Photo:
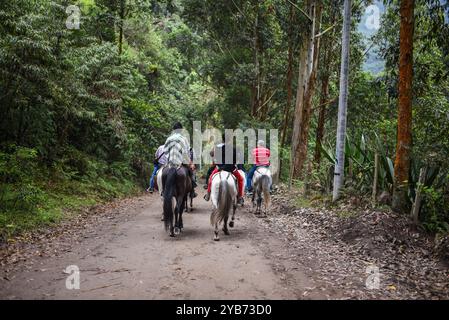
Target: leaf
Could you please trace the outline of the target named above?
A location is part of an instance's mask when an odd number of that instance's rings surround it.
[[[325,156],[330,162],[334,164],[336,160],[334,153],[333,155],[332,152],[328,149],[326,149],[322,144],[321,146],[321,150]]]
[[[396,286],[392,285],[390,285],[388,286],[387,287],[388,290],[396,291],[397,290]]]

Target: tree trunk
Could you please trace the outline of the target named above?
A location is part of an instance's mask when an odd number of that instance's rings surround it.
[[[259,17],[258,10],[258,5],[255,10],[257,10],[255,23],[254,26],[254,40],[253,44],[254,48],[254,56],[255,72],[255,76],[253,88],[253,95],[252,116],[257,117],[259,107],[260,103],[260,71],[259,50],[258,27],[258,21]]]
[[[320,166],[321,156],[321,149],[322,141],[324,134],[325,117],[326,113],[326,107],[327,101],[329,97],[329,74],[325,74],[322,79],[322,92],[320,102],[318,120],[317,128],[316,133],[316,140],[314,156],[314,161],[317,168],[321,167]]]
[[[345,156],[344,152],[345,148],[346,126],[346,114],[348,90],[349,64],[351,15],[351,0],[344,0],[344,17],[342,39],[342,54],[341,63],[339,97],[338,120],[337,131],[336,154],[336,161],[334,173],[333,198],[333,201],[337,200],[339,196],[339,192],[344,180],[344,164]]]
[[[125,4],[126,0],[121,0],[120,3],[120,9],[119,14],[120,18],[119,29],[119,43],[118,54],[120,55],[122,54],[123,38],[123,27],[125,15]]]
[[[407,196],[410,165],[411,146],[412,134],[412,88],[413,66],[413,44],[414,22],[414,0],[402,0],[400,8],[401,23],[400,26],[400,45],[399,68],[399,83],[398,114],[397,137],[396,154],[394,168],[394,186],[392,204],[393,211],[401,212],[406,212],[411,207]]]
[[[305,86],[304,80],[306,75],[307,51],[308,48],[307,45],[303,44],[300,54],[300,61],[299,70],[297,91],[295,108],[294,117],[292,138],[290,160],[289,186],[291,186],[292,181],[293,177],[297,176],[297,173],[295,173],[296,163],[295,165],[296,160],[295,156],[299,139],[297,138],[299,134],[300,128],[300,123],[299,119],[301,112],[303,102]]]
[[[315,90],[316,77],[318,62],[320,39],[315,37],[320,28],[321,21],[322,5],[316,6],[316,1],[312,1],[310,10],[313,20],[311,30],[309,43],[305,86],[303,102],[300,111],[298,120],[299,124],[299,131],[296,137],[298,141],[294,153],[294,170],[293,177],[302,177],[304,165],[307,159],[308,139],[312,106],[312,100]]]
[[[320,78],[321,78],[321,95],[319,109],[318,120],[316,132],[314,159],[315,166],[318,170],[320,168],[321,156],[321,150],[322,142],[324,135],[324,130],[326,114],[326,109],[329,102],[329,86],[330,76],[332,72],[333,66],[332,62],[335,58],[335,54],[333,50],[334,46],[334,42],[335,28],[334,28],[330,37],[326,37],[323,47],[324,51],[322,63],[323,66]],[[336,15],[337,11],[333,7],[330,9],[331,13],[331,20],[333,26],[336,22]]]
[[[287,77],[286,81],[287,93],[287,100],[286,105],[284,111],[284,119],[282,127],[281,148],[285,145],[286,134],[290,116],[290,111],[292,102],[293,94],[292,86],[293,76],[293,26],[294,10],[293,5],[290,5],[290,13],[289,17],[290,23],[288,45],[288,58]]]

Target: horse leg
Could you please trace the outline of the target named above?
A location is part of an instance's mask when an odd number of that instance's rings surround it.
[[[262,198],[260,194],[257,200],[258,215],[259,214],[261,214],[262,204]]]
[[[235,213],[236,211],[237,206],[234,202],[233,207],[233,213],[231,219],[231,221],[229,223],[229,227],[233,228],[234,226]]]
[[[173,219],[172,217],[170,224],[169,233],[170,231],[170,237],[175,237],[174,227],[173,223]],[[174,209],[174,215],[176,218],[176,214],[175,210],[177,209]]]
[[[255,203],[255,191],[253,191],[252,200],[251,199],[252,202],[252,206],[254,211]]]
[[[214,241],[219,241],[220,239],[218,233],[219,233],[218,226],[218,222],[215,223],[214,237]]]
[[[183,226],[182,212],[181,214],[180,212],[179,220],[179,224],[180,232],[182,232]]]
[[[175,216],[174,233],[175,235],[179,235],[180,231],[179,230],[179,213],[180,213],[178,204],[177,202],[175,209]]]
[[[255,207],[255,214],[258,215],[260,214],[260,206],[261,202],[260,199],[260,195],[257,189],[256,191],[255,189],[254,194],[254,198],[256,199],[252,200],[255,202],[253,202]]]
[[[265,198],[264,197],[263,204],[263,208],[264,208],[263,212],[264,216],[267,216],[268,208],[267,203]]]
[[[182,222],[182,214],[184,213],[184,209],[185,201],[183,201],[187,198],[185,197],[178,199],[178,203],[182,206],[179,209],[178,226],[180,230],[179,229],[180,233],[182,230],[180,229],[184,228],[184,226]]]
[[[261,212],[262,199],[261,190],[257,190],[257,201],[256,214],[258,214],[258,216]]]
[[[186,210],[187,212],[191,212],[192,210],[192,200],[191,193],[188,193],[188,195],[186,195]],[[190,202],[190,206],[189,204]]]
[[[228,218],[229,218],[227,214],[224,219],[224,224],[223,229],[222,229],[225,235],[230,235],[227,224],[228,222]]]
[[[193,209],[193,198],[194,197],[190,196],[190,213]]]
[[[176,217],[175,222],[176,220],[175,227],[175,233],[176,235],[180,234],[182,227],[183,227],[182,222],[182,216],[184,209],[184,197],[178,197],[176,200]]]
[[[180,210],[178,225],[180,229],[180,232],[182,232],[183,225],[183,221],[182,217],[183,213],[184,209],[183,211],[184,208],[180,208],[183,210]]]

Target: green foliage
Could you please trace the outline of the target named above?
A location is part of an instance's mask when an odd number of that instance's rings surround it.
[[[449,214],[447,209],[449,205],[449,199],[447,195],[448,194],[438,190],[437,188],[424,186],[423,189],[424,203],[422,209],[422,215],[421,219],[424,220],[423,226],[429,231],[433,233],[449,233]],[[445,176],[447,180],[449,176]]]
[[[4,2],[0,7],[0,136],[0,231],[5,237],[33,226],[57,221],[65,210],[134,192],[137,186],[147,187],[154,151],[166,138],[174,121],[201,117],[208,102],[211,98],[208,85],[202,81],[196,69],[199,56],[201,38],[187,27],[180,18],[170,14],[170,10],[178,10],[168,4],[163,10],[153,1],[141,0],[125,1],[93,0],[79,2],[82,14],[80,30],[70,30],[65,27],[67,1],[45,1],[20,0]],[[121,55],[118,49],[119,29],[123,29],[123,45]],[[185,44],[196,40],[197,46],[190,49]]]
[[[374,174],[374,166],[375,154],[378,153],[379,157],[379,187],[391,191],[393,183],[393,162],[391,158],[387,156],[378,135],[373,133],[374,139],[368,141],[363,133],[359,139],[351,139],[349,135],[346,137],[345,150],[345,165],[346,185],[351,187],[359,192],[367,194],[370,192]],[[335,151],[329,144],[328,146],[322,145],[322,153],[332,164],[335,163]],[[322,177],[323,181],[328,179],[328,175],[326,171]]]
[[[98,201],[103,201],[131,193],[136,191],[136,185],[133,179],[134,174],[127,163],[116,162],[111,165],[82,153],[74,149],[68,150],[63,158],[53,163],[50,168],[40,162],[35,149],[9,145],[4,152],[0,152],[0,238],[6,239],[10,236],[27,229],[55,222],[65,215],[66,210],[75,210],[81,206],[90,205]]]

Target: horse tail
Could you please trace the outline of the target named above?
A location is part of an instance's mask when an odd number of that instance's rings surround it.
[[[233,203],[232,195],[229,188],[227,179],[220,181],[218,193],[218,207],[211,216],[211,223],[213,227],[216,223],[221,223],[228,214]]]
[[[271,181],[271,177],[267,175],[264,175],[260,177],[259,181],[259,185],[260,185],[264,200],[265,208],[268,208],[270,204],[271,199],[270,190]]]
[[[172,224],[173,222],[174,211],[173,213],[173,197],[175,189],[176,177],[176,168],[168,168],[164,189],[163,202],[163,208],[164,222],[165,228],[167,231]]]

